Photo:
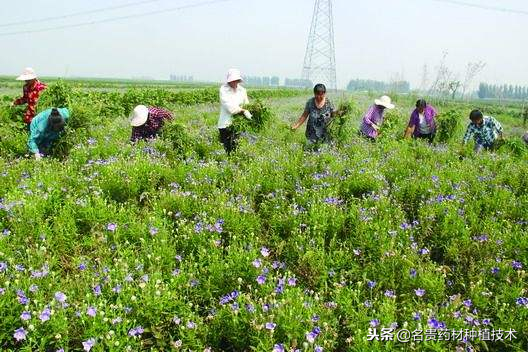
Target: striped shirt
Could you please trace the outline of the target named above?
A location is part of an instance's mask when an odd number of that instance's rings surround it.
[[[465,145],[472,137],[473,137],[477,145],[481,145],[485,147],[491,147],[497,138],[499,134],[502,134],[503,130],[502,125],[494,118],[490,116],[484,116],[482,126],[477,126],[472,122],[468,125],[463,141]]]
[[[373,104],[368,110],[364,116],[360,128],[361,133],[369,137],[374,138],[378,137],[379,133],[373,126],[375,124],[380,128],[384,120],[384,113],[385,109],[383,107]]]

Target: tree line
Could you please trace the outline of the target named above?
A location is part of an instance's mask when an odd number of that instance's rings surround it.
[[[480,83],[479,88],[477,94],[480,99],[514,99],[521,100],[528,99],[528,87],[525,87],[517,85],[515,86],[506,84],[502,85],[490,84],[484,83]]]

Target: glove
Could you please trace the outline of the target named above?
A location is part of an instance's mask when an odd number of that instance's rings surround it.
[[[38,161],[40,161],[42,158],[41,154],[39,153],[35,153],[35,159]]]
[[[244,110],[244,115],[247,119],[251,120],[252,119],[252,115],[248,110]]]

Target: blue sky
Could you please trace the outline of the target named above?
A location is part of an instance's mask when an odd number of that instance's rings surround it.
[[[95,0],[89,1],[69,0],[26,0],[22,1],[6,1],[0,14],[0,45],[4,49],[0,57],[0,74],[17,74],[24,66],[32,66],[42,75],[110,77],[133,77],[148,76],[165,79],[170,73],[194,75],[196,79],[220,81],[229,67],[239,67],[247,75],[277,75],[283,78],[300,76],[313,7],[313,0],[237,0],[146,17],[76,28],[12,36],[1,36],[6,32],[37,29],[133,14],[200,2],[200,0],[161,0],[154,3],[57,21],[5,27],[1,24],[30,19],[38,19],[134,2],[139,0]],[[385,80],[400,76],[419,86],[424,64],[428,65],[432,76],[445,49],[449,52],[447,61],[449,68],[463,76],[466,63],[482,60],[488,64],[479,79],[484,81],[528,85],[528,16],[470,8],[432,0],[334,0],[335,42],[339,85],[344,86],[352,77]],[[475,3],[528,11],[526,0],[466,0]]]

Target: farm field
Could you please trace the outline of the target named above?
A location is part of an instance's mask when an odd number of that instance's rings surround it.
[[[339,93],[329,95],[336,105],[348,101],[351,113],[332,125],[335,142],[315,150],[305,146],[304,127],[293,133],[288,127],[300,116],[311,91],[248,89],[251,100],[260,99],[273,115],[263,130],[244,133],[238,151],[228,158],[219,142],[216,129],[219,107],[216,87],[183,87],[179,90],[160,87],[116,87],[58,81],[52,84],[40,100],[39,111],[52,106],[68,106],[73,112],[66,134],[53,150],[54,156],[38,162],[27,156],[21,113],[8,107],[14,96],[8,84],[0,101],[0,345],[1,351],[170,351],[453,351],[459,348],[480,351],[525,351],[528,347],[528,169],[528,150],[519,138],[523,131],[520,106],[513,103],[431,101],[441,113],[441,142],[431,145],[401,138],[417,96],[393,96],[398,108],[388,114],[379,142],[370,143],[357,136],[359,120],[376,95]],[[503,123],[508,140],[496,153],[472,154],[472,146],[460,146],[470,110],[477,107]],[[159,139],[131,145],[127,114],[139,102],[169,108],[176,117]],[[433,334],[463,330],[460,339],[397,342],[367,339],[370,328],[421,331]],[[500,339],[463,339],[464,331],[503,331]]]

